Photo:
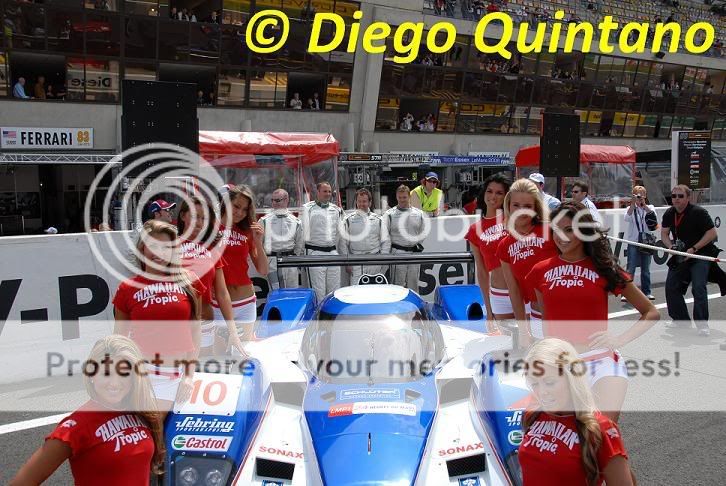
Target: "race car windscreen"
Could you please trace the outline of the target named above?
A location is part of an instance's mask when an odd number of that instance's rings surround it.
[[[436,323],[427,320],[418,312],[378,315],[333,315],[320,312],[319,320],[307,327],[303,341],[302,351],[308,370],[321,380],[336,383],[396,383],[414,381],[433,372],[437,364],[443,359],[444,347],[441,331]]]

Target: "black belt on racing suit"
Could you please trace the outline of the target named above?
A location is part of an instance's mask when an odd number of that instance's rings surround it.
[[[329,246],[323,247],[310,244],[305,244],[305,248],[309,250],[325,252],[331,252],[336,250],[336,246]]]
[[[396,249],[409,252],[415,252],[416,248],[416,246],[407,247],[393,243],[391,243],[391,247],[395,249]]]

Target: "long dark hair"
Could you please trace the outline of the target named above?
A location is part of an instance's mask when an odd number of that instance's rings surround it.
[[[558,216],[564,213],[563,217],[567,217],[573,220],[573,225],[576,225],[581,234],[587,237],[582,243],[587,256],[591,258],[598,274],[607,281],[606,291],[611,292],[616,288],[624,285],[630,281],[626,279],[624,270],[619,265],[613,253],[608,239],[605,234],[607,230],[603,228],[596,228],[591,214],[588,208],[579,202],[568,201],[563,203],[551,213],[551,221],[556,221]],[[575,217],[579,214],[578,219],[576,224]]]
[[[235,225],[239,231],[248,230],[251,226],[252,223],[257,221],[256,213],[255,196],[251,188],[245,185],[230,185],[228,191],[220,196],[220,216],[223,221],[226,215],[227,206],[232,204],[238,197],[245,197],[248,201],[248,209],[246,218]]]
[[[201,230],[199,239],[201,243],[216,241],[217,237],[214,233],[216,230],[216,216],[214,210],[211,206],[205,199],[195,196],[190,196],[183,199],[178,212],[177,225],[178,234],[180,237],[184,234],[186,227],[183,219],[183,215],[190,211],[192,205],[200,205],[207,211],[208,217],[205,228]]]
[[[496,183],[500,184],[504,187],[505,195],[509,190],[512,183],[511,179],[503,172],[499,172],[491,175],[485,179],[481,190],[477,198],[477,209],[482,210],[482,217],[486,214],[487,206],[486,208],[485,196],[488,186],[492,183]]]

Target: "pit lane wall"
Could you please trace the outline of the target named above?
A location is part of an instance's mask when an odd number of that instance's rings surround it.
[[[69,234],[0,238],[0,383],[10,383],[48,376],[48,365],[51,353],[62,355],[64,360],[85,360],[93,343],[113,330],[113,310],[111,300],[121,277],[129,273],[121,263],[110,256],[106,259],[111,265],[106,265],[93,255],[89,238],[93,238],[101,255],[112,255],[111,244],[124,249],[124,232]],[[431,231],[424,243],[427,252],[457,252],[466,250],[465,233],[476,216],[448,216],[432,220]],[[427,301],[432,301],[436,286],[466,283],[468,266],[464,263],[438,265],[420,265],[420,293]],[[602,211],[612,235],[622,237],[625,230],[623,219],[624,210]],[[653,283],[664,283],[667,271],[665,254],[660,252],[654,256],[651,272]],[[725,241],[726,236],[720,222],[726,218],[726,205],[707,206],[718,230],[720,240]],[[269,290],[265,278],[253,277],[261,307]],[[614,243],[613,247],[622,265],[626,265],[624,244]],[[64,367],[53,367],[53,374],[65,373]],[[656,209],[660,220],[666,207]]]

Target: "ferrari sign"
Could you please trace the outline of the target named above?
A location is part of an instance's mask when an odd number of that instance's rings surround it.
[[[4,149],[38,149],[42,150],[53,149],[92,149],[94,144],[93,139],[93,128],[50,128],[28,127],[2,127],[0,130],[0,147]]]

